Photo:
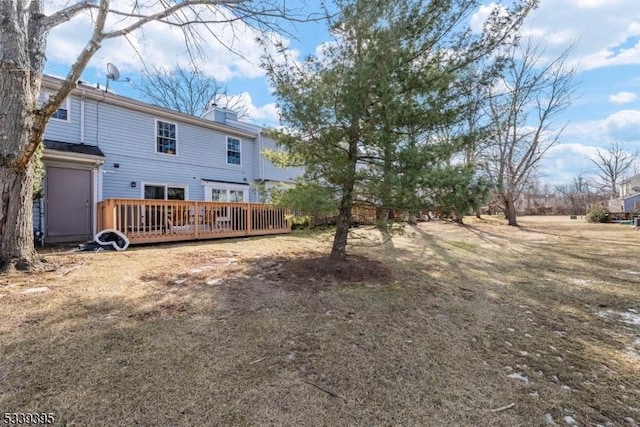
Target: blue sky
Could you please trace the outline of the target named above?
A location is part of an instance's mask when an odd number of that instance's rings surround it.
[[[589,157],[593,157],[598,149],[605,149],[617,139],[628,151],[640,150],[640,5],[637,0],[542,0],[540,6],[526,21],[523,34],[542,41],[549,56],[560,53],[572,42],[575,46],[569,61],[577,71],[577,92],[572,105],[563,115],[558,125],[568,123],[559,144],[551,149],[540,168],[541,181],[553,184],[568,182],[580,173],[588,173],[590,166]],[[259,62],[263,49],[254,41],[256,34],[248,28],[236,26],[232,35],[228,27],[217,29],[217,36],[243,55],[234,55],[218,42],[210,40],[207,49],[206,72],[228,86],[230,94],[244,98],[254,123],[262,125],[277,125],[277,111]],[[137,80],[142,66],[142,58],[149,64],[188,63],[184,45],[179,34],[163,25],[153,22],[141,32],[133,33],[128,41],[121,39],[105,42],[83,74],[84,81],[105,84],[106,64],[110,62],[119,66],[122,76]],[[89,17],[80,16],[52,31],[48,40],[46,73],[63,76],[89,37]],[[298,24],[291,32],[296,35],[276,35],[301,58],[316,51],[317,47],[330,39],[323,24]],[[112,90],[126,96],[136,96],[128,83],[111,83]],[[47,7],[50,12],[72,2],[68,0],[46,0]],[[480,21],[489,12],[489,2],[473,18]],[[113,0],[114,7],[128,0]],[[313,12],[313,6],[306,5],[304,11]]]

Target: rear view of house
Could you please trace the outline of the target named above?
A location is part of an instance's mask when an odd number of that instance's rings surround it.
[[[260,201],[260,184],[291,183],[302,173],[302,169],[282,169],[274,167],[261,153],[266,148],[276,149],[275,142],[264,136],[262,127],[238,121],[234,112],[213,106],[200,118],[179,113],[80,84],[72,93],[50,121],[46,129],[43,158],[45,170],[42,198],[35,202],[34,226],[46,242],[80,241],[91,238],[98,230],[99,204],[108,199],[122,199],[250,203]],[[60,81],[47,75],[43,82],[43,94],[56,89]],[[171,220],[169,211],[165,220],[166,225],[176,225]]]

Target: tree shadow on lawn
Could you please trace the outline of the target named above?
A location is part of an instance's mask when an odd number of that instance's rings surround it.
[[[58,297],[13,295],[2,301],[21,306],[24,310],[9,318],[16,326],[5,332],[0,364],[3,384],[0,406],[16,412],[54,412],[60,425],[315,425],[420,423],[427,419],[443,420],[449,425],[475,425],[518,424],[519,414],[491,414],[479,409],[497,407],[508,395],[511,383],[483,365],[470,351],[472,331],[465,310],[430,310],[425,295],[387,286],[391,276],[380,263],[352,256],[357,266],[328,266],[311,256],[300,261],[269,257],[214,266],[207,278],[203,272],[173,271],[167,273],[148,271],[117,292],[106,291],[89,295],[79,291]],[[323,282],[323,287],[301,286],[315,282]],[[332,282],[349,279],[349,285]]]
[[[5,328],[0,369],[4,390],[0,392],[0,406],[10,410],[39,411],[52,409],[63,423],[85,425],[269,425],[421,424],[434,419],[434,425],[540,425],[546,412],[558,420],[570,413],[582,424],[610,420],[622,424],[626,416],[635,416],[628,407],[638,376],[632,366],[620,363],[594,375],[593,367],[620,350],[618,339],[603,335],[585,336],[573,326],[590,320],[582,316],[564,317],[564,307],[579,310],[582,303],[571,303],[572,292],[538,287],[544,277],[530,274],[537,261],[520,258],[504,261],[504,269],[480,276],[488,264],[472,256],[482,249],[459,250],[434,235],[417,233],[416,244],[431,248],[411,261],[400,248],[389,246],[380,250],[394,261],[386,264],[358,253],[350,256],[347,265],[329,265],[325,254],[316,252],[242,258],[207,251],[177,260],[182,269],[157,271],[149,267],[119,291],[84,294],[79,291],[46,304],[43,296],[16,296],[1,302],[22,308],[4,319],[20,319],[14,326]],[[519,274],[508,286],[491,282],[512,268]],[[507,365],[531,378],[527,385],[508,378]],[[434,263],[445,263],[452,275],[428,276]],[[514,401],[515,409],[491,413],[484,410],[503,406]],[[592,325],[597,328],[610,326],[603,320]],[[626,378],[627,391],[620,390],[621,378]],[[583,381],[596,383],[592,391]],[[124,279],[113,277],[114,286]],[[557,356],[550,345],[563,353]]]

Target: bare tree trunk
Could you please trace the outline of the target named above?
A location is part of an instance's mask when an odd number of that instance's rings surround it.
[[[508,221],[508,225],[513,226],[518,226],[517,222],[516,213],[516,209],[514,201],[509,197],[508,196],[505,200],[505,213]]]
[[[353,202],[353,191],[354,185],[353,181],[348,181],[343,187],[343,191],[339,209],[339,214],[337,223],[336,232],[330,256],[330,263],[341,262],[346,261],[346,248],[351,218]]]
[[[40,262],[34,249],[33,230],[32,198],[34,175],[32,161],[27,169],[19,170],[4,166],[0,166],[0,229],[2,233],[0,237],[0,271],[5,272],[15,269],[36,269],[40,267]]]

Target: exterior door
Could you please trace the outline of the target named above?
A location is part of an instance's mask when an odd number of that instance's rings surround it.
[[[47,241],[54,242],[63,242],[78,241],[90,239],[92,235],[91,218],[92,207],[91,186],[91,170],[56,167],[48,167],[46,173],[46,213]]]

